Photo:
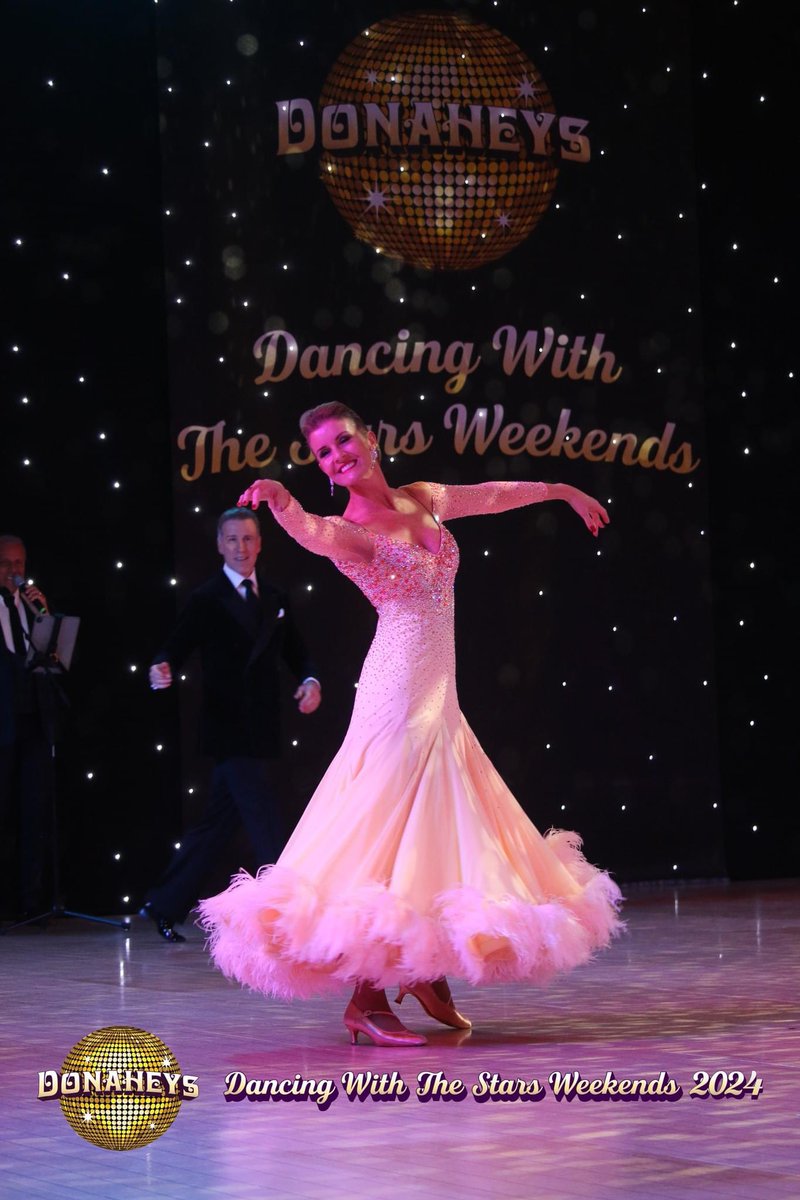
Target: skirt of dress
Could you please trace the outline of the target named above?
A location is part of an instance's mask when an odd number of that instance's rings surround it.
[[[223,973],[262,993],[288,998],[327,993],[366,979],[381,987],[453,975],[474,984],[522,979],[541,983],[586,961],[624,927],[617,913],[622,894],[610,877],[585,861],[578,835],[559,830],[542,837],[499,776],[461,714],[453,731],[444,722],[423,741],[408,731],[360,738],[352,726],[276,865],[262,867],[256,877],[240,872],[225,892],[201,902],[199,909],[213,959]]]

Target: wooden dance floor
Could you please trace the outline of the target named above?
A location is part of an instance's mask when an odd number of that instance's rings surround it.
[[[130,932],[65,919],[0,937],[2,1052],[0,1196],[73,1200],[212,1197],[367,1198],[594,1200],[693,1200],[708,1197],[749,1200],[796,1200],[800,1193],[797,1068],[800,1063],[800,881],[759,884],[632,888],[625,908],[629,932],[596,961],[543,991],[527,986],[470,989],[453,980],[456,1001],[475,1023],[469,1035],[437,1027],[409,997],[401,1010],[409,1025],[429,1035],[428,1046],[402,1050],[350,1045],[341,1021],[345,998],[281,1004],[243,991],[212,970],[195,929],[184,946],[164,944],[149,923],[135,917]],[[38,1072],[60,1069],[67,1054],[88,1033],[107,1026],[130,1026],[155,1034],[173,1052],[184,1075],[198,1077],[199,1096],[183,1100],[173,1124],[150,1145],[120,1153],[91,1144],[68,1125],[58,1100],[37,1100]],[[284,1081],[284,1091],[313,1085],[319,1098],[224,1098],[227,1075],[241,1082]],[[376,1094],[347,1097],[347,1073],[371,1072]],[[440,1097],[423,1100],[417,1094],[418,1076],[439,1087]],[[462,1098],[440,1094],[460,1079]]]

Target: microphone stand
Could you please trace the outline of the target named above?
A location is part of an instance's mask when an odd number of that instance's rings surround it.
[[[49,797],[51,814],[52,902],[50,909],[4,928],[0,933],[5,934],[31,924],[45,923],[52,918],[75,918],[130,930],[130,918],[119,920],[67,909],[61,897],[56,764],[56,746],[57,704],[66,702],[57,679],[66,670],[52,647],[57,640],[61,617],[55,614],[55,633],[47,653],[33,647],[30,634],[26,634],[33,656],[23,669],[33,674],[37,709],[40,713],[48,748],[48,765]],[[32,608],[30,601],[26,601],[28,608]],[[37,685],[41,680],[41,689]]]

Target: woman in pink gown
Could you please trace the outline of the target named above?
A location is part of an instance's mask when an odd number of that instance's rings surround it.
[[[384,989],[399,982],[399,1000],[412,993],[431,1016],[456,1029],[471,1025],[455,1008],[445,977],[449,973],[477,983],[522,979],[542,982],[585,961],[620,929],[618,886],[583,858],[578,835],[561,831],[539,834],[485,755],[459,708],[455,678],[453,594],[459,549],[446,524],[456,518],[502,511],[551,499],[567,500],[595,537],[609,518],[600,503],[569,485],[517,481],[454,486],[422,483],[391,489],[381,471],[375,434],[346,406],[328,403],[303,415],[300,427],[323,473],[350,493],[344,516],[323,518],[307,513],[280,482],[260,479],[244,492],[239,504],[267,502],[276,521],[302,546],[329,559],[366,594],[378,613],[377,631],[364,663],[348,732],[277,863],[263,867],[255,878],[243,871],[224,892],[199,906],[214,960],[226,975],[267,994],[296,998],[356,985],[343,1019],[354,1043],[361,1032],[380,1045],[419,1045],[426,1039],[406,1029],[390,1010]]]

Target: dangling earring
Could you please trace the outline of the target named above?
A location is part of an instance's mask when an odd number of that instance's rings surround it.
[[[329,481],[330,485],[330,495],[333,496],[334,494],[334,483],[332,478],[331,477]]]
[[[373,469],[378,462],[379,454],[377,447],[372,447],[371,452],[371,462]]]

